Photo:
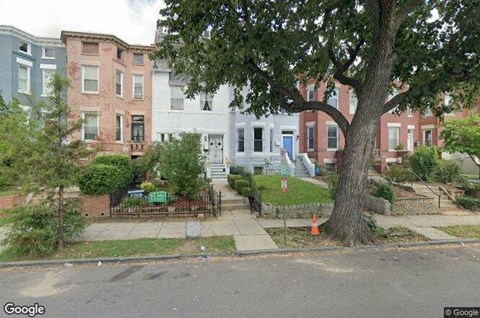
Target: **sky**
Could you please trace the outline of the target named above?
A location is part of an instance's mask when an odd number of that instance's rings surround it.
[[[163,4],[163,0],[0,0],[0,25],[11,25],[38,37],[51,37],[60,38],[61,30],[112,34],[130,44],[137,44],[148,45],[153,43],[157,19],[159,18],[159,11]]]

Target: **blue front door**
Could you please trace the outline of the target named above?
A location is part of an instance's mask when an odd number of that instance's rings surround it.
[[[293,160],[293,136],[283,136],[283,148],[287,153],[290,159]]]

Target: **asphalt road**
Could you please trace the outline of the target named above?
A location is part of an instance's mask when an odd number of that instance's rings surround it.
[[[176,262],[125,264],[112,265],[0,270],[0,302],[2,306],[0,317],[7,317],[3,311],[4,303],[11,302],[20,305],[32,305],[36,303],[45,306],[46,312],[42,317],[443,317],[443,307],[454,306],[480,306],[480,245],[450,248],[427,248],[404,250],[368,250],[341,252],[331,252],[313,255],[291,255],[225,259],[195,260]]]

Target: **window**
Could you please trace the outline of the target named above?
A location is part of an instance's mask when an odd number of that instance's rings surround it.
[[[31,45],[25,42],[21,41],[20,40],[19,47],[19,51],[20,51],[27,54],[31,54]]]
[[[274,132],[273,129],[270,129],[270,152],[273,152],[273,136]]]
[[[241,128],[237,129],[237,152],[244,152],[244,142],[245,144],[244,135],[244,128]]]
[[[99,43],[87,42],[82,42],[82,53],[85,54],[94,54],[98,55],[99,53]]]
[[[210,93],[204,94],[206,93],[202,93],[201,96],[201,109],[205,111],[211,111],[212,109],[212,94]]]
[[[407,116],[409,117],[413,117],[413,109],[411,107],[407,107]]]
[[[349,112],[351,115],[355,114],[357,107],[358,101],[356,95],[353,91],[349,91]]]
[[[51,69],[43,69],[42,72],[42,95],[46,96],[50,96],[52,92],[52,87],[51,83],[54,73],[55,75],[55,70]]]
[[[388,147],[389,151],[391,151],[395,149],[399,144],[399,134],[400,128],[398,127],[389,127],[388,130]]]
[[[116,55],[117,59],[122,60],[123,60],[123,56],[124,50],[121,50],[123,49],[117,47],[117,50]]]
[[[327,149],[330,150],[337,150],[338,148],[338,126],[332,126],[327,126]]]
[[[178,87],[172,87],[171,92],[171,109],[174,110],[183,110],[184,108],[184,96],[182,88]]]
[[[431,117],[432,115],[432,110],[430,108],[426,108],[428,109],[425,109],[423,113],[425,117]]]
[[[18,89],[20,93],[29,94],[30,94],[30,89],[31,67],[21,64],[19,64],[18,79]]]
[[[137,65],[144,65],[144,55],[139,53],[135,53],[134,56],[134,64]]]
[[[144,95],[144,75],[133,75],[133,93],[134,99],[143,99]]]
[[[307,101],[313,101],[314,99],[314,86],[308,86],[307,89]]]
[[[42,52],[42,58],[47,59],[54,59],[55,57],[55,48],[53,47],[43,47]]]
[[[325,163],[325,169],[328,171],[332,172],[336,171],[336,163],[332,162],[328,163]]]
[[[132,141],[138,142],[143,141],[144,141],[144,116],[142,115],[132,115],[132,120],[131,127],[132,131],[131,136]]]
[[[84,65],[83,67],[82,65],[82,92],[91,92],[98,93],[99,89],[99,80],[98,82],[99,73],[98,75],[99,67],[97,66],[88,66]]]
[[[332,106],[338,109],[338,101],[339,89],[337,88],[335,88],[332,93],[332,95],[328,98],[327,103]]]
[[[308,126],[307,129],[307,149],[309,150],[313,150],[314,148],[314,126]]]
[[[431,129],[427,129],[423,131],[423,145],[431,147],[432,145],[432,131]]]
[[[83,122],[82,127],[83,136],[83,140],[94,140],[98,137],[99,133],[99,118],[98,113],[90,113],[86,112],[88,113],[82,113],[82,118]]]
[[[261,166],[254,166],[253,169],[253,174],[256,175],[263,175],[263,167]]]
[[[263,128],[254,128],[254,152],[262,152],[263,150]]]
[[[116,95],[120,97],[123,97],[123,75],[124,75],[122,71],[117,70],[116,73]]]
[[[123,115],[117,114],[116,117],[116,141],[118,142],[122,142],[123,140]]]

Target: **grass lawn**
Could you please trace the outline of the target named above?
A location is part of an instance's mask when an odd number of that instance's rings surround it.
[[[479,180],[479,175],[477,174],[462,174],[462,176],[463,176],[470,180]]]
[[[341,246],[340,242],[328,239],[325,234],[321,232],[319,236],[312,236],[310,233],[311,227],[301,227],[297,228],[287,228],[287,241],[284,240],[284,228],[271,228],[266,230],[278,247],[283,248],[312,248],[326,246]],[[378,244],[387,243],[416,242],[429,240],[421,235],[402,227],[393,227],[388,229],[378,228],[374,233],[379,241]]]
[[[458,237],[463,238],[480,239],[480,225],[457,225],[459,226],[440,227],[436,227],[437,229],[445,232],[448,234]]]
[[[288,185],[288,189],[287,193],[282,193],[281,188],[281,182],[282,176],[272,176],[258,175],[253,177],[262,196],[262,202],[268,204],[279,206],[315,203],[329,203],[333,202],[330,195],[329,189],[299,179],[294,177],[287,177]]]
[[[188,239],[147,239],[125,240],[81,242],[68,244],[63,251],[56,251],[54,254],[39,258],[28,257],[15,255],[11,248],[0,252],[0,261],[12,261],[42,259],[65,259],[96,258],[138,256],[171,255],[174,254],[197,254],[221,252],[234,252],[236,249],[233,237],[229,236],[215,237]],[[206,247],[204,252],[199,249],[202,245]]]

